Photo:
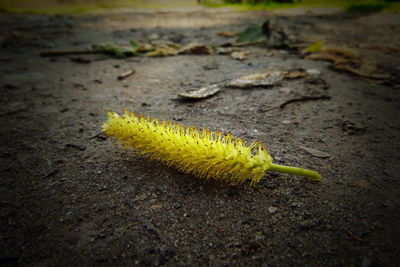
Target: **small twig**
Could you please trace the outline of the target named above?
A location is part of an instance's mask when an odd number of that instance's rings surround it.
[[[86,54],[93,54],[104,53],[104,50],[102,49],[97,49],[95,50],[90,49],[86,50],[62,50],[46,51],[42,51],[40,54],[40,56],[44,57],[57,56],[69,55]]]
[[[122,80],[134,74],[135,72],[135,70],[132,70],[125,72],[120,75],[116,78],[118,78],[118,80]]]
[[[363,238],[355,234],[350,231],[348,231],[348,234],[354,239],[358,241],[364,241]]]
[[[298,98],[290,99],[280,104],[277,104],[265,109],[261,109],[258,111],[263,113],[275,109],[282,109],[287,105],[294,102],[300,102],[312,100],[328,100],[332,97],[323,95],[324,96],[302,96]]]
[[[80,151],[82,151],[86,150],[86,147],[82,145],[72,144],[67,144],[64,146],[69,147],[76,149]]]
[[[294,98],[286,101],[279,105],[279,108],[282,109],[287,105],[291,103],[298,102],[303,102],[313,100],[330,100],[331,98],[331,96],[321,95],[323,96],[310,96],[304,95],[298,98]]]

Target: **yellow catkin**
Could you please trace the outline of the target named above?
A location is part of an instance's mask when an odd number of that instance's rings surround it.
[[[234,138],[229,134],[224,134],[220,132],[213,132],[206,129],[200,130],[194,127],[184,127],[178,124],[170,122],[160,122],[156,119],[146,118],[125,110],[123,117],[113,112],[108,112],[108,121],[102,125],[103,133],[121,142],[127,148],[134,148],[137,152],[145,155],[150,158],[164,162],[167,166],[172,166],[184,173],[191,174],[203,179],[214,179],[231,182],[240,183],[251,180],[251,184],[258,183],[267,170],[272,170],[305,176],[317,180],[321,179],[308,173],[312,171],[272,164],[272,159],[264,146],[256,141],[247,146],[244,141],[238,138]]]

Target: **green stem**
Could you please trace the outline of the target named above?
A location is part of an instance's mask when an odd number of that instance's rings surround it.
[[[288,166],[279,165],[271,163],[270,167],[268,170],[268,171],[272,171],[289,174],[301,176],[309,178],[314,180],[319,181],[322,179],[320,174],[314,171],[305,169]]]

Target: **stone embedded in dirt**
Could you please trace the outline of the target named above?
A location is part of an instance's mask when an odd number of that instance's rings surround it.
[[[208,86],[200,88],[200,89],[189,92],[184,93],[184,92],[179,93],[178,95],[183,98],[188,99],[203,99],[214,95],[220,92],[221,91],[221,87],[217,84],[213,84],[213,85]]]
[[[206,70],[210,70],[219,69],[219,64],[215,62],[208,64],[203,66],[203,69]]]
[[[272,207],[268,207],[268,212],[271,214],[273,214],[277,212],[278,208],[276,207],[270,206]]]
[[[277,91],[286,95],[290,94],[292,91],[292,89],[287,87],[283,87],[281,88]]]
[[[299,147],[301,148],[307,152],[308,153],[316,157],[323,158],[327,158],[331,156],[328,153],[315,149],[307,147],[301,146]]]
[[[268,87],[273,85],[282,80],[282,72],[280,71],[270,71],[266,73],[264,73],[254,74],[241,77],[237,79],[235,79],[227,83],[226,86],[233,88],[239,88],[244,89],[258,87]]]
[[[286,125],[291,124],[295,124],[296,125],[300,124],[300,121],[298,120],[283,120],[281,123]]]

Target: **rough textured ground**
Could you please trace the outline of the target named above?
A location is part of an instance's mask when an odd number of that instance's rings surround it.
[[[400,235],[398,230],[400,198],[399,171],[399,85],[395,82],[378,85],[330,69],[327,62],[302,59],[297,53],[261,47],[247,47],[242,49],[251,52],[250,59],[242,62],[223,55],[114,59],[101,55],[83,56],[93,61],[89,64],[74,63],[68,57],[44,58],[39,56],[40,50],[84,48],[94,43],[126,43],[132,39],[147,39],[156,32],[159,38],[185,44],[192,42],[221,43],[228,41],[215,33],[228,30],[241,31],[250,23],[260,23],[270,16],[267,12],[244,13],[197,11],[189,13],[126,13],[90,16],[55,16],[1,15],[0,114],[0,262],[6,266],[60,266],[85,265],[108,266],[114,265],[221,266],[394,266],[398,264]],[[229,132],[248,141],[258,140],[265,144],[277,163],[306,167],[319,171],[325,179],[318,184],[299,177],[270,174],[256,187],[245,185],[235,186],[197,179],[125,151],[98,135],[107,110],[120,112],[125,109],[180,123]],[[400,72],[397,16],[384,15],[354,16],[342,14],[319,16],[309,14],[277,18],[279,22],[307,38],[327,40],[358,49],[363,56],[381,62],[383,68],[395,76]],[[270,88],[241,90],[227,89],[215,96],[199,102],[176,101],[178,92],[195,89],[207,84],[263,71],[271,67],[283,70],[295,68],[318,69],[327,85],[310,81],[306,78],[284,81]],[[284,109],[269,109],[277,104],[302,94],[329,95],[332,99],[288,104]],[[307,154],[300,146],[314,148],[328,153],[331,157],[323,159]],[[342,130],[346,120],[361,128],[351,135]],[[116,80],[118,75],[133,68],[137,72],[123,81]]]

